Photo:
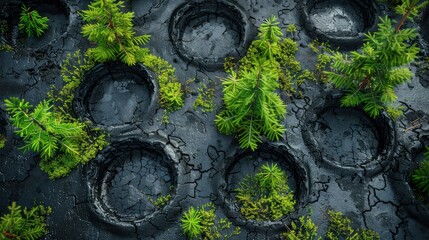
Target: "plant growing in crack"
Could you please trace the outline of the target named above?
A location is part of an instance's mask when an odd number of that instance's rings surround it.
[[[50,101],[44,100],[34,107],[23,99],[12,97],[5,100],[6,109],[10,116],[10,120],[13,126],[17,127],[16,133],[24,139],[25,144],[21,149],[28,151],[30,150],[40,154],[41,158],[40,167],[44,171],[52,178],[64,177],[80,164],[86,163],[95,157],[99,150],[107,145],[106,138],[106,134],[95,129],[91,129],[88,123],[82,123],[68,115],[52,111],[53,107]]]
[[[362,104],[364,109],[370,116],[374,118],[380,115],[381,111],[385,110],[394,118],[400,116],[402,112],[390,105],[397,99],[394,90],[395,87],[409,80],[412,76],[412,72],[405,66],[416,60],[419,49],[415,44],[409,44],[417,35],[416,30],[411,28],[401,29],[407,19],[411,19],[418,15],[418,11],[424,7],[428,2],[426,1],[420,4],[418,0],[404,0],[403,3],[395,8],[396,12],[402,15],[400,22],[394,27],[391,20],[386,16],[385,18],[380,18],[381,22],[377,31],[373,33],[366,33],[365,42],[361,51],[352,51],[349,55],[338,52],[333,55],[331,68],[333,72],[326,72],[328,79],[337,87],[345,91],[345,95],[341,100],[341,106],[352,107]]]
[[[196,208],[192,206],[184,213],[181,219],[181,226],[183,234],[189,239],[201,239],[205,240],[224,239],[228,239],[239,234],[241,229],[237,226],[232,232],[226,233],[222,233],[229,229],[230,229],[232,223],[225,218],[222,218],[218,220],[216,219],[215,208],[213,203],[208,203]]]
[[[7,140],[7,139],[4,135],[0,133],[0,149],[4,148],[6,144]]]
[[[411,177],[412,183],[416,186],[417,190],[424,194],[424,198],[425,197],[429,196],[429,147],[426,147],[425,158],[419,165],[419,167],[412,172]]]
[[[36,36],[39,37],[44,33],[47,28],[48,30],[48,24],[49,20],[48,17],[44,17],[40,15],[38,11],[34,10],[29,11],[31,9],[23,4],[21,8],[22,9],[18,26],[20,31],[26,33],[28,37]]]
[[[52,213],[52,209],[49,207],[45,207],[42,205],[35,206],[29,209],[16,204],[14,201],[9,207],[8,205],[9,212],[0,217],[0,239],[15,239],[30,240],[39,239],[48,233],[48,230],[46,222],[46,216]]]
[[[325,214],[327,217],[328,223],[328,227],[326,231],[323,235],[323,237],[317,234],[318,230],[318,226],[313,222],[310,216],[301,216],[297,221],[293,221],[289,227],[287,232],[281,234],[281,239],[290,240],[299,240],[303,239],[310,240],[319,240],[323,239],[332,240],[337,240],[341,239],[348,240],[379,240],[380,238],[378,233],[370,229],[365,228],[361,229],[353,229],[351,226],[351,220],[345,216],[340,212],[329,210]]]
[[[134,12],[123,13],[120,9],[124,7],[124,1],[106,0],[95,0],[88,6],[89,10],[83,10],[81,15],[86,23],[82,28],[82,34],[87,37],[91,41],[96,43],[97,47],[88,50],[90,55],[98,62],[113,61],[118,59],[127,64],[128,65],[135,65],[147,52],[142,48],[140,46],[147,43],[150,39],[150,35],[144,34],[146,35],[136,36],[133,30],[133,25],[132,20],[134,16]]]
[[[272,221],[280,219],[293,211],[296,203],[293,191],[289,190],[286,173],[275,164],[268,164],[268,163],[261,166],[261,167],[255,175],[249,175],[241,181],[239,187],[235,191],[236,193],[235,198],[240,208],[240,212],[246,219]]]

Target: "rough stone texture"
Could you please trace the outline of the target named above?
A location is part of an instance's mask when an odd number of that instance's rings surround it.
[[[109,131],[112,142],[125,142],[132,136],[157,141],[165,153],[170,152],[175,156],[172,173],[177,171],[177,185],[172,202],[160,211],[155,211],[152,218],[142,221],[115,225],[107,222],[93,212],[94,202],[89,193],[88,180],[91,176],[88,172],[89,165],[75,170],[67,178],[51,181],[37,166],[39,157],[31,153],[21,153],[18,148],[22,145],[22,140],[13,134],[11,125],[6,126],[8,141],[6,148],[0,150],[0,212],[4,212],[12,201],[28,206],[38,203],[52,206],[54,212],[49,219],[50,231],[46,239],[183,239],[178,222],[182,213],[191,206],[198,206],[213,200],[216,204],[218,217],[230,216],[225,209],[219,190],[225,180],[223,173],[228,166],[230,158],[239,148],[234,136],[224,136],[217,131],[213,122],[216,112],[220,110],[222,96],[220,78],[227,76],[220,69],[191,62],[179,56],[170,37],[169,28],[173,11],[187,1],[134,1],[127,1],[126,9],[136,11],[135,28],[138,33],[149,33],[153,37],[147,47],[155,54],[164,58],[177,68],[177,76],[184,85],[189,78],[196,78],[189,86],[191,93],[186,96],[184,109],[170,114],[170,124],[161,123],[163,112],[157,104],[148,115],[131,124],[121,125],[106,124],[102,126]],[[405,117],[396,123],[397,135],[396,140],[397,148],[389,162],[375,174],[367,175],[357,172],[349,172],[329,167],[314,156],[313,152],[306,146],[302,133],[305,123],[305,117],[313,102],[317,102],[330,88],[307,81],[301,88],[305,97],[300,99],[285,97],[288,112],[284,123],[287,129],[282,139],[275,144],[290,151],[294,157],[308,166],[309,194],[302,213],[311,208],[313,213],[312,217],[322,230],[326,224],[325,209],[341,211],[353,220],[355,226],[373,228],[381,234],[381,239],[425,239],[429,233],[427,211],[412,195],[408,180],[409,173],[416,163],[424,145],[428,145],[429,134],[428,113],[427,75],[418,74],[410,83],[397,88],[399,104],[405,107]],[[45,98],[51,84],[60,87],[64,84],[61,79],[60,67],[67,54],[80,49],[86,50],[91,44],[79,34],[83,23],[77,12],[88,7],[89,0],[66,0],[67,9],[58,16],[52,13],[53,25],[53,39],[40,40],[32,38],[24,38],[16,32],[16,21],[10,27],[9,35],[1,36],[1,41],[7,41],[15,47],[14,52],[0,52],[0,100],[13,96],[21,97],[35,104]],[[310,68],[315,61],[315,56],[308,46],[314,36],[300,22],[302,8],[301,1],[281,0],[237,0],[229,2],[245,13],[249,31],[249,40],[254,39],[257,34],[254,30],[268,17],[273,14],[278,15],[282,29],[293,22],[299,29],[296,38],[300,47],[297,56],[304,68]],[[127,156],[129,152],[124,155],[124,162],[113,168],[122,172],[123,181],[135,171],[136,177],[122,189],[129,191],[123,195],[119,190],[119,197],[128,196],[135,200],[144,189],[155,194],[156,188],[142,188],[134,193],[130,193],[131,186],[144,186],[133,181],[146,180],[136,168],[151,166]],[[210,79],[214,82],[216,111],[206,114],[192,108],[200,84],[208,84]],[[276,239],[276,233],[265,227],[246,225],[237,239]],[[367,122],[359,117],[363,114],[344,110],[359,127],[352,129],[355,133],[353,140],[370,138],[371,132],[361,124]],[[359,146],[350,145],[354,152],[363,150],[365,154],[372,155],[377,141],[372,137]],[[0,3],[1,17],[6,16],[8,2],[20,6],[17,1],[8,0]],[[154,171],[161,177],[167,168],[150,167],[143,171]],[[338,148],[338,156],[349,156],[350,149]],[[219,37],[215,47],[232,45],[221,41],[228,38]],[[122,209],[125,214],[144,214],[139,207],[138,213]],[[332,121],[339,118],[324,116],[333,129]],[[66,30],[60,25],[66,22],[64,16],[69,17]],[[226,36],[232,36],[233,29],[227,29]],[[353,158],[348,162],[360,162],[361,158]],[[205,43],[204,39],[195,39],[195,42]],[[411,67],[415,73],[419,64]],[[222,19],[215,19],[215,24],[221,23]],[[422,53],[422,60],[427,52],[426,48]],[[119,210],[126,205],[115,205]],[[350,44],[355,49],[356,45],[352,40]],[[116,120],[123,116],[111,116]],[[420,22],[421,30],[426,25]],[[335,151],[329,151],[334,158]],[[209,27],[208,23],[200,26]],[[136,150],[139,154],[145,151]],[[216,9],[220,13],[224,9]]]

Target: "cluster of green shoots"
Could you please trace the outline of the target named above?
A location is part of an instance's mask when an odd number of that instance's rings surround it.
[[[39,37],[44,33],[47,28],[48,30],[48,24],[49,20],[48,17],[44,17],[40,15],[38,11],[34,10],[29,10],[31,9],[23,4],[21,8],[22,8],[19,24],[18,26],[20,31],[27,34],[28,37],[36,36]]]
[[[326,231],[322,236],[317,235],[318,227],[312,220],[309,216],[301,216],[297,222],[292,222],[288,232],[283,233],[281,236],[282,239],[291,240],[300,240],[304,239],[309,240],[320,240],[324,239],[331,240],[337,240],[341,239],[348,240],[379,240],[380,238],[378,233],[370,229],[353,229],[351,226],[351,220],[345,216],[341,212],[337,212],[332,210],[328,210],[326,215],[329,222],[328,227]]]
[[[213,203],[207,203],[197,208],[191,207],[182,215],[181,222],[181,226],[183,234],[189,239],[201,239],[205,240],[224,239],[229,239],[230,237],[238,235],[240,232],[240,228],[236,227],[232,232],[226,233],[221,233],[226,231],[231,228],[231,222],[224,218],[216,221],[215,208]]]
[[[293,211],[296,203],[294,194],[289,188],[287,180],[288,178],[285,172],[275,164],[263,164],[255,175],[250,175],[244,178],[240,183],[239,187],[235,191],[236,193],[235,198],[240,208],[240,213],[247,219],[267,221],[267,220],[274,221],[280,219]]]
[[[345,94],[341,101],[341,105],[347,107],[352,107],[362,105],[364,110],[373,118],[378,117],[382,111],[386,111],[394,118],[398,117],[402,114],[401,110],[390,105],[398,98],[394,91],[395,87],[407,81],[412,77],[412,73],[406,65],[416,60],[419,49],[415,44],[408,44],[417,36],[416,29],[410,28],[402,29],[403,26],[407,19],[412,19],[418,15],[418,11],[424,7],[428,2],[419,4],[419,0],[404,0],[403,3],[395,8],[396,12],[402,15],[400,22],[393,26],[393,21],[387,17],[380,18],[381,21],[376,32],[365,34],[364,44],[361,51],[353,51],[349,54],[345,54],[338,52],[333,55],[331,64],[332,72],[325,72],[330,82],[340,89],[344,90]]]
[[[425,198],[429,196],[429,147],[426,148],[425,156],[425,160],[424,160],[420,163],[419,167],[412,172],[411,177],[412,182],[417,189],[417,190],[421,192]]]
[[[46,216],[52,213],[52,209],[49,207],[45,207],[41,205],[36,206],[29,209],[16,204],[14,201],[8,208],[10,212],[5,214],[0,217],[0,239],[15,239],[30,240],[39,239],[48,233],[48,230],[46,222]]]
[[[7,140],[7,138],[5,137],[6,136],[0,133],[0,149],[4,148],[6,144]]]

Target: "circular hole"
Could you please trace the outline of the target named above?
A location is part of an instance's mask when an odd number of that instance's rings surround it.
[[[178,173],[176,165],[178,158],[171,149],[167,149],[165,144],[154,141],[145,140],[135,137],[130,137],[125,140],[114,142],[107,148],[90,164],[88,172],[91,207],[100,219],[116,226],[124,226],[144,222],[155,221],[156,213],[161,211],[172,203],[176,189]],[[157,202],[161,197],[168,198],[163,204]]]
[[[91,71],[86,74],[85,79],[78,91],[78,96],[75,102],[75,110],[77,114],[86,118],[90,119],[95,123],[103,125],[119,125],[142,121],[148,117],[148,113],[152,112],[155,101],[157,89],[156,84],[150,72],[141,63],[131,67],[118,63],[107,63],[95,66]]]
[[[310,33],[321,40],[328,41],[334,45],[345,48],[354,48],[354,45],[361,44],[364,37],[364,33],[371,31],[375,28],[378,21],[377,12],[377,8],[374,1],[366,0],[354,0],[345,2],[338,0],[331,1],[325,0],[304,0],[302,9],[306,28]]]
[[[201,2],[195,1],[191,1],[182,5],[175,10],[170,22],[170,37],[179,55],[187,61],[207,67],[221,67],[225,58],[230,56],[237,57],[244,54],[246,43],[247,45],[247,30],[248,24],[242,12],[235,6],[222,1],[210,1]]]
[[[309,179],[307,167],[303,162],[296,159],[285,146],[279,145],[264,145],[254,152],[241,150],[236,153],[228,160],[229,164],[225,168],[224,178],[222,186],[219,192],[225,203],[225,207],[230,217],[239,225],[251,229],[262,231],[270,230],[270,232],[275,232],[284,230],[285,222],[290,221],[291,217],[296,217],[298,212],[306,205],[309,192]],[[262,221],[246,219],[240,212],[239,204],[235,199],[236,193],[235,189],[239,187],[243,179],[250,175],[255,175],[264,164],[275,164],[287,174],[289,189],[293,192],[296,202],[294,209],[291,213],[284,216],[278,220],[272,221]]]
[[[1,19],[6,20],[6,31],[3,35],[5,41],[12,46],[17,47],[23,42],[24,46],[32,48],[39,48],[51,44],[59,39],[66,34],[69,23],[70,8],[64,0],[32,0],[25,2],[25,5],[31,9],[29,10],[37,10],[42,17],[49,17],[48,28],[40,37],[34,36],[29,38],[26,33],[20,32],[18,26],[22,8],[21,10],[22,3],[12,2],[8,2],[3,5]]]
[[[376,119],[371,119],[361,108],[341,108],[339,105],[339,97],[332,98],[329,96],[324,99],[316,99],[305,115],[305,120],[303,131],[305,142],[317,159],[337,168],[357,172],[362,172],[367,175],[371,175],[379,172],[389,164],[396,146],[395,142],[396,136],[395,129],[393,121],[384,114]]]

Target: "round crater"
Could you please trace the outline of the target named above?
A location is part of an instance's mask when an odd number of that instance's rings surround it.
[[[50,45],[65,36],[69,25],[72,18],[70,17],[71,13],[70,8],[65,0],[30,0],[25,2],[12,0],[0,5],[2,6],[0,20],[5,20],[5,31],[1,34],[4,42],[16,48],[20,48],[22,43],[26,47],[37,49],[39,49],[45,46]],[[36,36],[28,37],[26,32],[20,32],[19,27],[18,27],[22,10],[22,4],[24,4],[32,10],[37,10],[42,17],[49,17],[48,27],[43,34],[39,37]]]
[[[216,1],[210,0],[208,1],[190,1],[180,6],[174,11],[170,21],[169,32],[171,40],[177,52],[185,61],[208,68],[219,68],[223,66],[224,59],[227,57],[238,57],[244,55],[246,47],[248,44],[248,32],[249,24],[245,16],[244,12],[234,5],[225,1]]]
[[[363,41],[364,33],[375,30],[378,22],[378,13],[375,1],[369,0],[353,0],[349,1],[333,0],[302,0],[302,16],[304,25],[309,34],[323,41],[328,41],[334,46],[344,49],[350,49],[357,48]]]
[[[117,139],[100,153],[90,164],[87,171],[90,203],[90,207],[97,218],[109,224],[109,228],[115,228],[134,231],[134,226],[140,226],[149,230],[151,225],[165,226],[166,214],[178,214],[179,210],[174,210],[175,208],[180,209],[178,196],[183,186],[177,178],[185,174],[179,163],[181,157],[180,152],[167,142],[167,140],[158,136],[146,139],[136,136],[130,136]],[[158,204],[159,200],[171,196],[162,204]]]
[[[74,109],[77,115],[90,120],[97,124],[110,126],[127,124],[142,121],[148,118],[150,113],[153,113],[158,89],[157,85],[150,71],[141,64],[137,64],[131,67],[115,62],[109,62],[111,63],[99,64],[86,74],[85,78],[77,92],[77,95],[74,101]]]
[[[376,119],[371,119],[361,108],[344,108],[340,107],[340,96],[334,96],[329,94],[321,99],[315,99],[313,105],[309,108],[304,117],[304,122],[302,130],[305,142],[316,159],[338,169],[352,172],[361,173],[366,176],[371,176],[380,172],[389,164],[394,152],[396,148],[396,133],[394,122],[384,113]]]
[[[285,225],[289,224],[291,217],[297,217],[308,201],[308,196],[310,191],[309,174],[308,166],[302,161],[295,158],[287,147],[283,145],[269,144],[268,143],[260,146],[258,150],[254,152],[251,151],[239,150],[232,156],[227,159],[228,162],[224,170],[221,186],[219,189],[219,194],[229,217],[239,225],[252,230],[261,231],[270,231],[270,233],[276,233],[285,230]],[[239,211],[240,208],[235,199],[235,191],[239,186],[241,181],[247,176],[256,174],[259,168],[266,163],[270,164],[274,163],[287,173],[288,179],[288,184],[295,197],[296,203],[294,211],[280,219],[275,221],[262,221],[246,219]]]

